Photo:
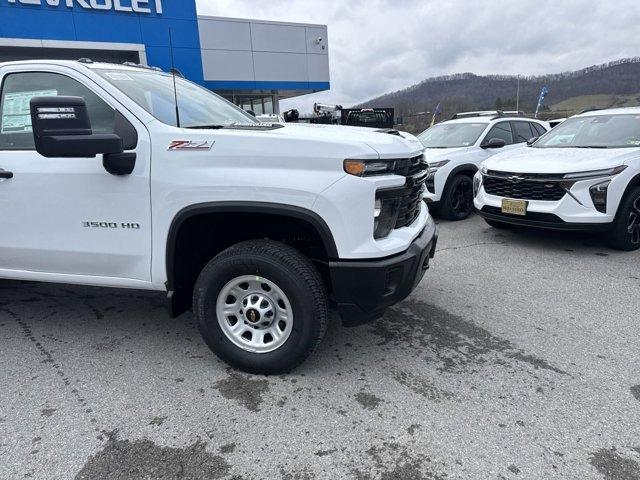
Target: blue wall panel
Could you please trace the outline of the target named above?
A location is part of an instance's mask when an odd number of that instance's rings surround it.
[[[175,67],[187,78],[198,83],[203,83],[203,75],[200,49],[196,49],[174,48],[173,54]],[[162,69],[168,71],[171,67],[171,53],[169,47],[146,47],[148,64]]]
[[[167,21],[167,19],[140,17],[140,23],[143,39],[143,43],[148,46],[169,46],[169,29],[171,29],[171,34],[174,47],[183,48],[200,48],[197,20],[175,20]]]
[[[73,12],[65,10],[56,10],[46,11],[37,7],[28,7],[24,6],[16,7],[11,7],[7,6],[0,8],[0,37],[11,38],[16,38],[58,40],[76,40],[75,28],[73,18]]]
[[[89,12],[87,13],[76,11],[73,15],[76,34],[76,39],[85,41],[102,42],[135,43],[139,44],[143,43],[140,27],[140,20],[136,15],[114,14],[109,14],[105,12]]]
[[[171,53],[169,47],[169,29],[172,33],[175,66],[188,78],[212,89],[239,89],[323,90],[329,88],[329,83],[321,82],[204,81],[196,5],[196,0],[162,0],[162,14],[157,14],[155,7],[156,0],[149,0],[148,5],[152,13],[118,12],[114,10],[86,10],[75,1],[72,8],[67,8],[65,0],[60,0],[60,5],[56,7],[49,6],[42,0],[42,5],[23,5],[18,2],[11,4],[6,0],[0,0],[0,37],[25,39],[144,44],[148,64],[167,70],[171,67]],[[121,0],[121,6],[131,6],[131,0]]]

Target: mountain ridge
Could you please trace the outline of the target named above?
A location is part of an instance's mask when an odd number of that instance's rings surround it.
[[[468,72],[429,78],[403,89],[378,96],[357,106],[364,107],[395,107],[396,117],[403,120],[408,125],[423,126],[431,120],[430,115],[415,115],[421,112],[431,112],[439,102],[443,110],[443,115],[440,119],[447,118],[456,112],[489,109],[500,109],[511,110],[516,108],[516,92],[518,75],[478,75]],[[640,93],[640,57],[630,57],[573,71],[540,75],[520,76],[520,109],[530,113],[534,111],[541,88],[546,85],[549,90],[541,117],[560,116],[568,116],[577,113],[578,104],[569,110],[553,109],[548,107],[562,102],[571,105],[567,100],[576,97],[585,97],[597,95],[631,95]]]

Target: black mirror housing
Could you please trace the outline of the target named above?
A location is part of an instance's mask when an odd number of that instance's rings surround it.
[[[485,149],[500,148],[505,147],[506,143],[503,139],[495,138],[491,138],[489,141],[482,144],[481,147]]]
[[[98,154],[110,154],[123,152],[123,141],[117,134],[93,134],[85,101],[80,97],[53,96],[49,97],[35,97],[30,100],[30,109],[34,139],[36,151],[45,157],[83,158],[94,157]]]

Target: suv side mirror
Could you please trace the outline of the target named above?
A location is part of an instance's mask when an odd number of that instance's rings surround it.
[[[530,146],[534,143],[541,137],[537,136],[536,136],[531,138],[526,142],[528,146]]]
[[[506,143],[503,139],[495,138],[491,138],[488,142],[482,143],[481,148],[487,149],[500,148],[505,147]]]
[[[94,157],[98,154],[118,154],[123,152],[123,141],[117,134],[93,134],[85,102],[82,97],[60,96],[52,96],[48,97],[35,97],[30,100],[30,111],[36,152],[47,158],[54,157],[79,158]]]

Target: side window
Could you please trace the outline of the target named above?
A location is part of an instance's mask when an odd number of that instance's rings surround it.
[[[92,127],[93,133],[114,133],[115,125],[115,110],[108,105],[98,96],[76,80],[61,74],[41,72],[11,73],[4,78],[0,99],[0,150],[35,150],[31,124],[29,104],[31,98],[37,96],[78,96],[83,97],[86,103]]]
[[[530,139],[538,135],[536,131],[532,129],[530,122],[520,121],[512,122],[516,139],[514,143],[521,143],[526,142]]]
[[[531,123],[532,126],[537,133],[537,136],[541,136],[546,133],[546,132],[545,128],[541,125],[536,123]]]
[[[504,140],[506,145],[510,145],[514,143],[511,128],[509,122],[501,122],[494,125],[485,137],[484,142],[487,142],[494,138],[496,138]]]

